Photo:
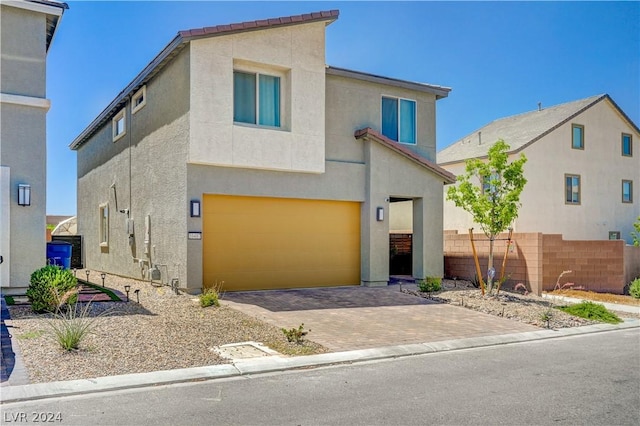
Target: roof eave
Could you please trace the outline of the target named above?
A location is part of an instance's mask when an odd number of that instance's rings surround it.
[[[377,142],[433,173],[443,179],[443,184],[452,184],[456,182],[456,176],[452,173],[446,170],[416,153],[404,147],[397,142],[390,139],[378,132],[368,127],[355,131],[354,136],[358,141],[360,139]]]
[[[437,99],[446,98],[452,89],[448,87],[434,85],[409,81],[398,79],[352,70],[331,66],[327,66],[326,70],[326,74],[356,79],[374,83],[394,86],[411,90],[434,94]]]

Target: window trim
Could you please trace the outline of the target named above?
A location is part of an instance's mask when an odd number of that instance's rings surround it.
[[[572,123],[571,128],[571,148],[577,150],[584,150],[585,148],[585,130],[584,125],[576,124],[577,123]],[[581,145],[578,147],[574,146],[574,129],[577,128],[581,129]]]
[[[633,180],[628,179],[624,179],[622,180],[621,191],[621,199],[622,203],[629,204],[633,204]],[[624,189],[625,183],[629,183],[629,200],[625,200],[624,193]]]
[[[143,85],[133,96],[131,101],[132,107],[132,114],[134,114],[144,107],[146,104],[147,97],[146,90],[146,85]],[[140,104],[136,105],[136,101],[141,95],[142,97],[142,101]]]
[[[113,117],[112,122],[112,137],[113,143],[120,139],[127,133],[127,128],[126,107],[124,107]],[[121,133],[117,133],[118,126],[118,122],[122,119],[123,121],[123,129]]]
[[[581,175],[577,174],[564,173],[564,195],[565,205],[581,205],[582,198],[581,195],[581,190],[582,184],[581,179]],[[577,177],[578,179],[578,201],[576,202],[568,201],[567,198],[567,178],[569,178],[570,177],[572,178]]]
[[[235,74],[240,73],[249,74],[255,76],[255,103],[254,107],[255,113],[255,123],[240,121],[235,121],[235,112],[234,110],[233,124],[237,125],[278,130],[285,130],[285,122],[284,117],[285,111],[283,106],[284,92],[283,82],[285,82],[285,76],[275,70],[268,70],[254,69],[239,67],[233,67],[233,83],[235,87]],[[275,126],[270,125],[260,124],[260,75],[276,78],[279,80],[279,125]],[[235,110],[235,93],[233,99],[233,107]]]
[[[633,157],[633,141],[632,134],[626,133],[622,133],[621,136],[621,155],[624,157]],[[625,136],[629,136],[629,153],[625,155],[624,146],[624,140]]]
[[[98,233],[100,247],[109,247],[109,203],[107,202],[99,205],[99,235]],[[104,213],[106,209],[106,217]]]
[[[380,105],[380,131],[382,134],[383,123],[383,119],[382,102],[383,98],[393,99],[397,100],[397,116],[398,128],[397,127],[398,140],[395,142],[401,143],[407,145],[416,146],[418,143],[418,103],[416,99],[412,99],[398,96],[391,95],[381,94],[379,105]],[[400,140],[401,129],[400,126],[401,122],[400,118],[401,102],[399,102],[403,100],[413,102],[414,106],[414,132],[413,136],[414,142],[404,142]]]

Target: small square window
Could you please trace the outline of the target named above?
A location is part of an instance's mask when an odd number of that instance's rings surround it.
[[[234,71],[234,122],[253,124],[257,124],[261,126],[280,127],[281,105],[280,106],[281,91],[280,77],[257,73],[251,73],[238,71]]]
[[[565,204],[579,205],[581,202],[580,179],[580,175],[575,175],[565,174]]]
[[[99,245],[102,247],[107,247],[109,243],[109,210],[108,203],[99,205],[99,212],[100,216],[99,221],[100,225],[99,234]]]
[[[584,149],[584,125],[572,124],[572,149]]]
[[[126,108],[123,108],[112,120],[112,127],[113,143],[119,139],[126,134]]]
[[[630,157],[633,156],[632,137],[632,135],[623,133],[621,139],[621,145],[622,155]]]
[[[619,240],[621,239],[621,235],[620,231],[609,231],[609,240]]]
[[[133,95],[132,100],[132,114],[134,114],[141,109],[146,105],[146,85],[141,88]]]
[[[622,180],[622,202],[625,203],[633,203],[633,182],[630,180]]]
[[[404,143],[411,144],[416,144],[416,102],[412,100],[387,97],[382,96],[382,134],[390,139]]]

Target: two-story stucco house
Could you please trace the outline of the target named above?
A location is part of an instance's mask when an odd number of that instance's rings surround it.
[[[515,158],[522,153],[526,156],[525,175],[528,181],[521,196],[522,206],[513,227],[516,232],[539,232],[549,234],[562,234],[566,240],[588,240],[621,239],[631,242],[632,225],[640,214],[640,152],[638,145],[640,130],[607,94],[588,98],[496,120],[451,145],[438,153],[438,164],[456,175],[465,173],[464,159],[473,158],[486,158],[489,147],[500,138],[510,145],[510,157]],[[466,233],[470,227],[480,228],[473,224],[470,215],[450,202],[445,200],[444,215],[444,228]]]
[[[0,5],[1,72],[0,77],[0,253],[2,260],[0,267],[0,286],[5,294],[23,294],[29,283],[31,273],[46,264],[45,228],[46,223],[46,115],[51,103],[46,97],[46,58],[63,12],[69,7],[64,3],[53,1],[18,1],[3,1]]]
[[[223,282],[222,290],[258,289],[350,285],[386,285],[389,279],[389,207],[394,199],[413,200],[414,276],[443,275],[442,218],[442,186],[455,178],[435,164],[435,103],[450,92],[450,88],[411,82],[326,66],[325,61],[325,28],[339,17],[336,10],[309,14],[182,31],[156,57],[71,144],[78,160],[78,232],[84,238],[85,264],[92,269],[168,283],[192,293]]]

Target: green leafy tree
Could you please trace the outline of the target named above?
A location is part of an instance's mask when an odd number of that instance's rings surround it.
[[[497,235],[506,230],[518,216],[518,210],[521,205],[520,200],[520,195],[527,181],[524,177],[524,171],[523,167],[527,160],[524,155],[508,164],[508,155],[509,145],[502,140],[498,140],[489,150],[487,160],[472,159],[466,160],[466,172],[457,178],[459,185],[451,186],[447,192],[447,199],[453,201],[457,207],[461,207],[472,215],[473,219],[481,228],[489,240],[489,248],[488,271],[487,284],[487,291],[490,296],[493,290],[495,270],[493,266],[494,250],[494,243]]]
[[[640,246],[640,217],[639,215],[636,221],[633,225],[635,231],[630,232],[633,239],[633,245],[636,246]]]

